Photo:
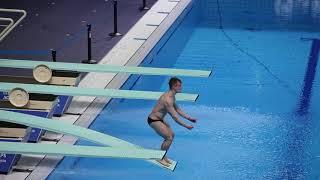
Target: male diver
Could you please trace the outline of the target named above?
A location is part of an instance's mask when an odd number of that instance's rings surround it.
[[[174,134],[170,126],[164,119],[164,118],[168,112],[174,120],[180,125],[190,130],[194,127],[185,123],[177,116],[179,115],[188,120],[196,124],[196,119],[188,115],[181,110],[176,103],[175,97],[176,93],[180,93],[182,89],[182,81],[176,77],[172,77],[169,81],[169,91],[165,92],[159,99],[151,112],[148,117],[148,123],[150,127],[154,129],[157,134],[164,138],[164,140],[161,146],[161,150],[167,151],[170,147],[174,138]],[[162,159],[157,161],[165,166],[170,166],[171,162],[166,156]]]

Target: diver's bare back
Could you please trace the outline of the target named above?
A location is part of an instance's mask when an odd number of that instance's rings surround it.
[[[166,102],[171,99],[175,102],[175,96],[172,96],[167,92],[160,96],[160,97],[157,103],[150,114],[149,117],[156,120],[163,120],[166,115],[168,112]]]

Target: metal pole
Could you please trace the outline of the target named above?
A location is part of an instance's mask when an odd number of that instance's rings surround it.
[[[55,62],[56,62],[56,50],[52,49],[51,48],[52,61]]]
[[[113,32],[108,35],[113,37],[117,36],[121,36],[123,34],[118,33],[117,26],[117,0],[113,0],[114,12],[114,32]]]
[[[149,10],[150,8],[146,6],[146,0],[143,0],[143,4],[142,7],[139,8],[140,11]]]
[[[88,60],[91,60],[92,56],[91,55],[91,24],[87,24],[87,38],[88,52]]]
[[[91,24],[87,24],[87,43],[88,57],[87,59],[82,61],[82,63],[90,64],[94,64],[98,63],[96,61],[91,59],[92,58],[92,54],[91,39],[92,35],[91,37]]]

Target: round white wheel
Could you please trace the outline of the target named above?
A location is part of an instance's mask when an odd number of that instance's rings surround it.
[[[50,68],[48,66],[44,65],[40,65],[36,66],[33,70],[33,76],[35,79],[37,81],[41,83],[45,83],[49,82],[52,76],[52,72]]]
[[[10,103],[16,107],[22,107],[28,104],[29,100],[29,96],[28,92],[21,88],[16,88],[12,89],[9,93],[9,99]]]

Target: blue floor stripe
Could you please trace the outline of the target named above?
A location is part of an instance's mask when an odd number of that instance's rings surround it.
[[[304,79],[304,85],[301,94],[299,105],[297,112],[300,115],[306,115],[308,112],[309,107],[311,98],[312,96],[312,89],[315,77],[317,64],[318,63],[320,47],[320,40],[318,39],[314,39],[312,45],[310,53],[309,60]]]

